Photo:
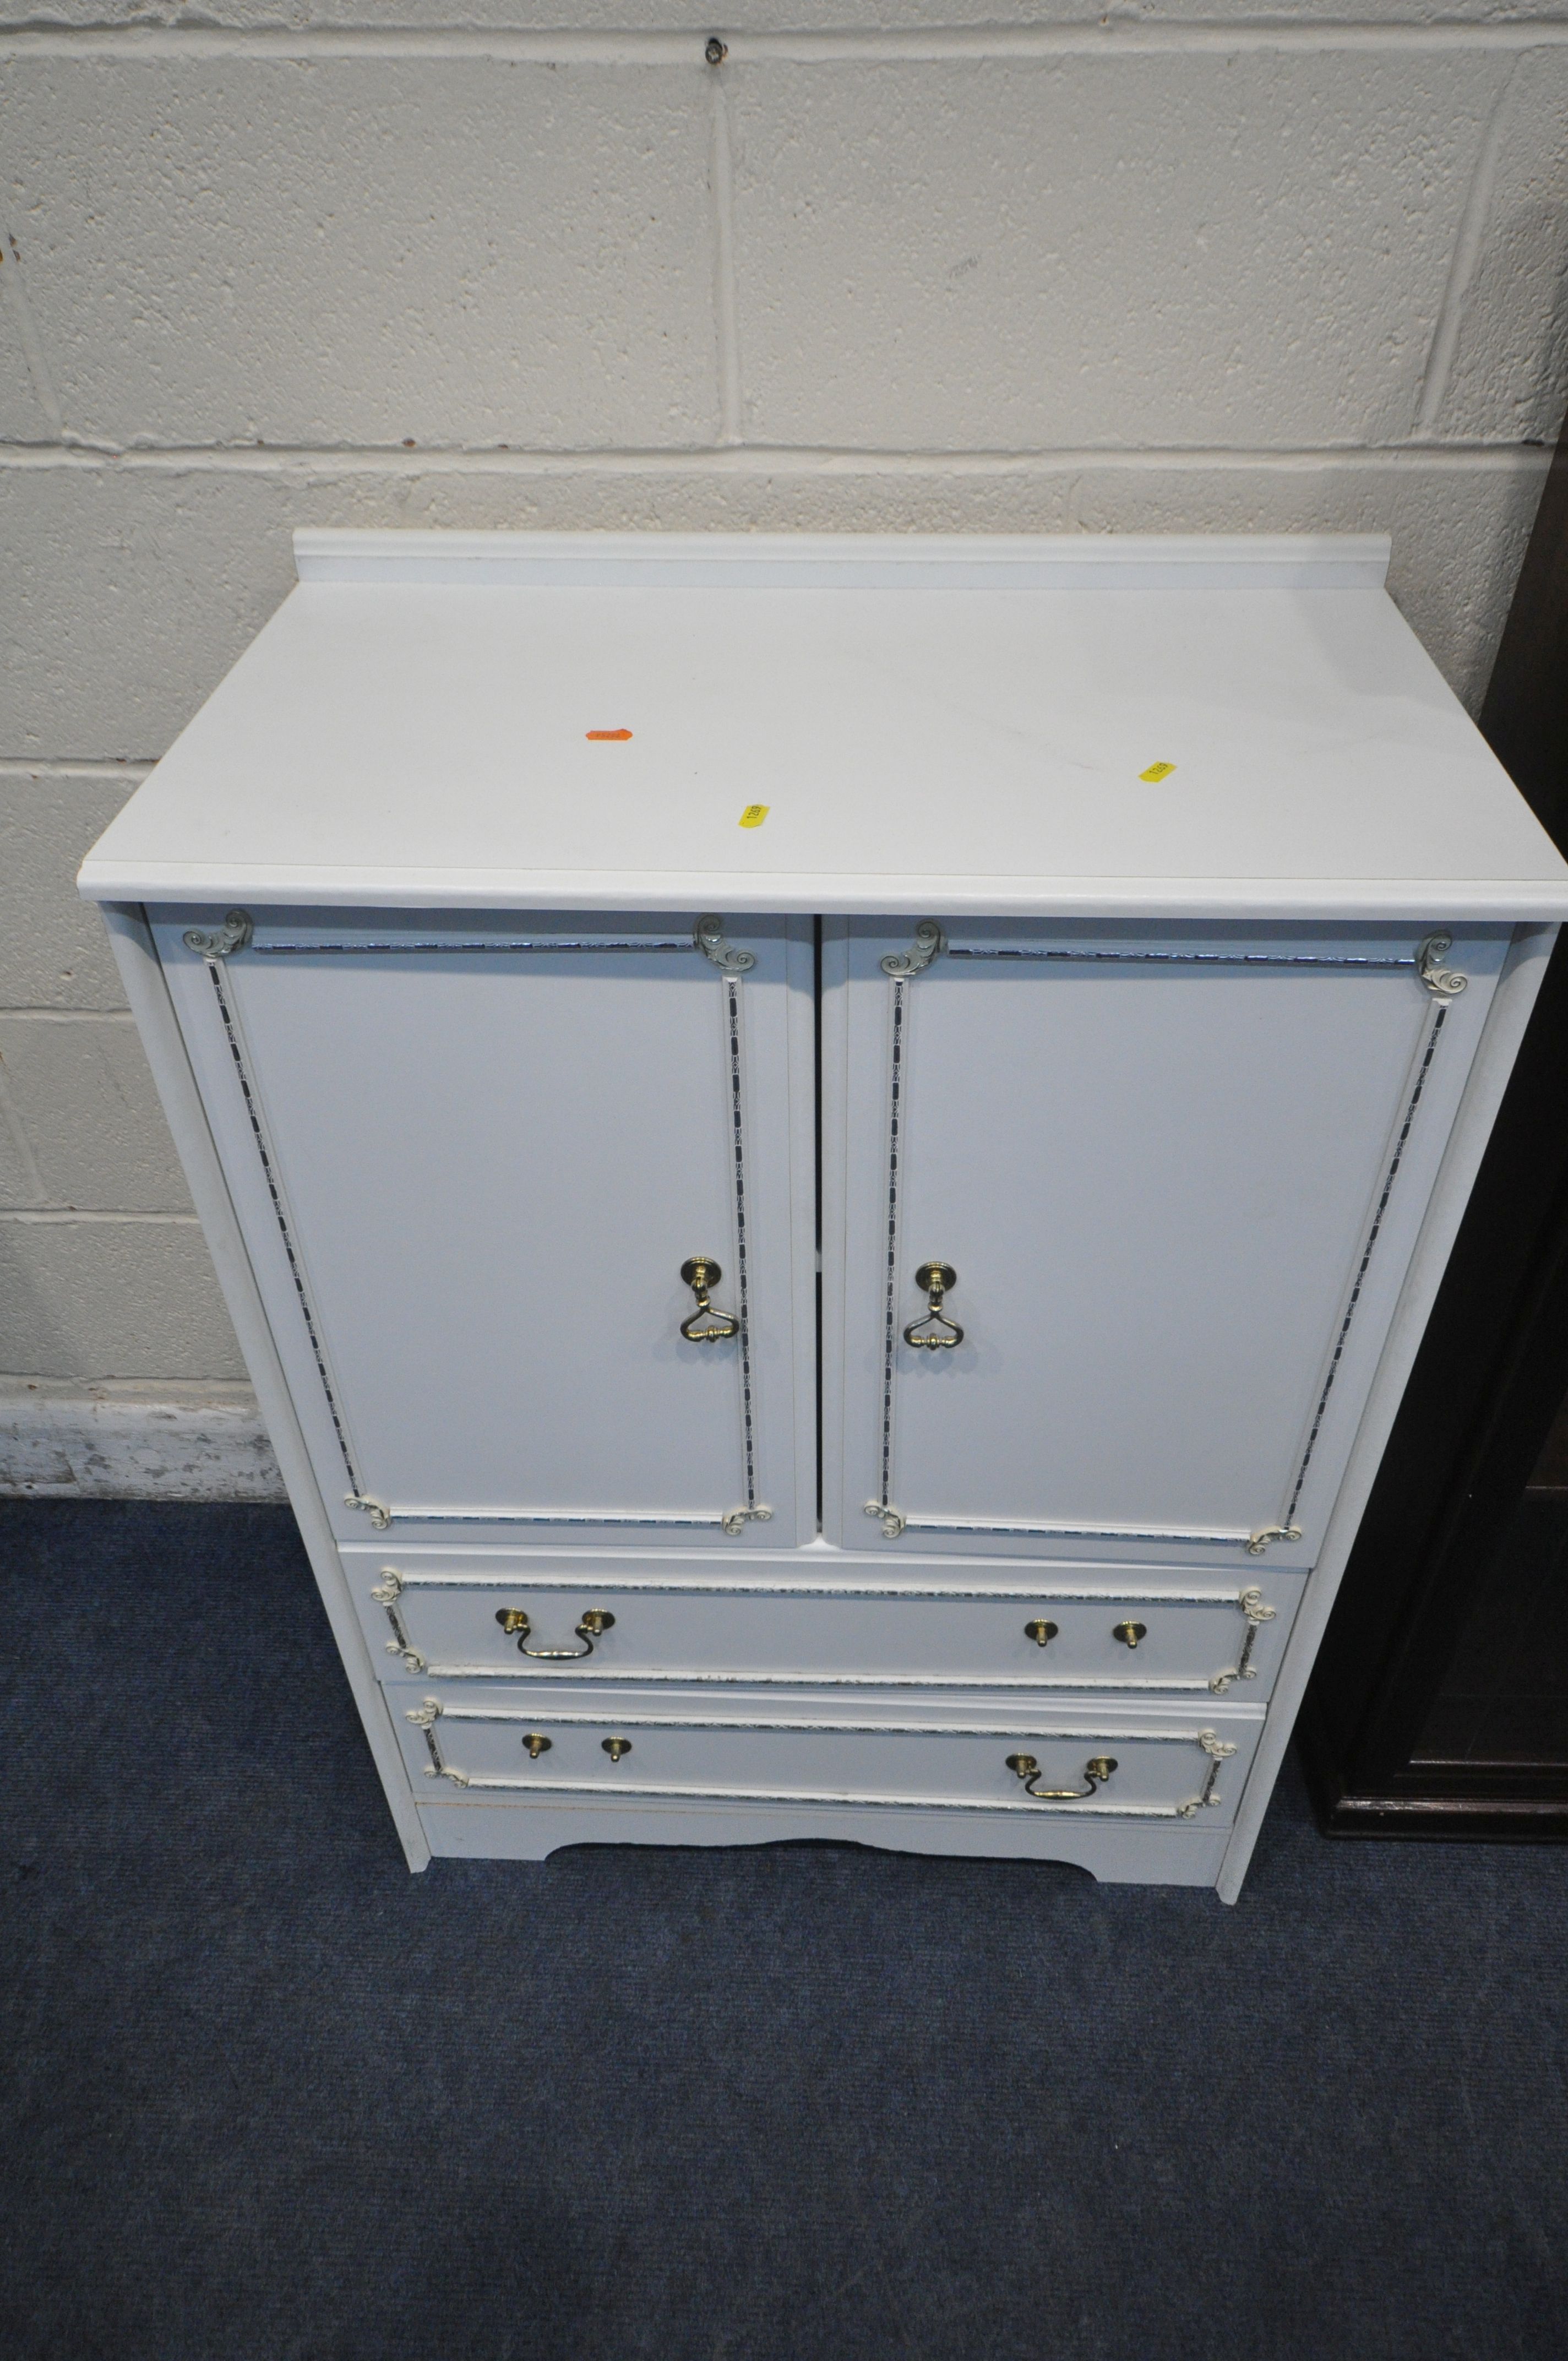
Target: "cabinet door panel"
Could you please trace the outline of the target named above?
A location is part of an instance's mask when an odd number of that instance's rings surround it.
[[[729,1542],[725,1526],[794,1541],[797,1487],[815,1484],[795,1449],[801,1363],[809,1370],[811,1213],[809,939],[798,925],[764,921],[743,934],[755,964],[730,976],[693,943],[692,919],[584,918],[445,924],[415,915],[264,913],[243,949],[205,960],[184,941],[194,913],[159,914],[159,943],[328,1503],[356,1495],[379,1506],[341,1512],[345,1536],[387,1512],[400,1528],[449,1523],[636,1532],[638,1539]],[[702,1344],[679,1333],[698,1304],[681,1265],[704,1255],[719,1266],[711,1303],[741,1323],[737,1334]]]
[[[829,1144],[825,1228],[830,1532],[861,1548],[871,1529],[916,1548],[1130,1554],[1270,1550],[1287,1563],[1310,1564],[1321,1537],[1501,961],[1502,935],[1472,930],[1447,957],[1469,979],[1462,994],[1440,997],[1420,978],[1413,938],[1299,928],[1271,936],[1042,928],[979,920],[958,927],[929,965],[890,976],[880,962],[910,949],[913,932],[887,921],[833,930],[826,949],[825,1093]],[[928,1263],[957,1273],[933,1320],[916,1272]]]

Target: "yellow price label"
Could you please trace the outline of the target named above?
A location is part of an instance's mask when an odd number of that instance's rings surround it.
[[[1177,766],[1169,762],[1160,761],[1153,763],[1138,774],[1140,781],[1157,785],[1172,774]]]
[[[747,806],[739,819],[739,826],[744,829],[752,829],[760,827],[768,816],[771,807],[756,803]]]

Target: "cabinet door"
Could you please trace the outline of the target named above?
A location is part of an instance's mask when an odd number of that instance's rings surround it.
[[[217,912],[156,912],[158,944],[324,1496],[346,1538],[377,1528],[494,1527],[525,1540],[597,1539],[729,1546],[743,1533],[787,1545],[800,1537],[800,1505],[815,1515],[812,954],[809,923],[764,920],[694,939],[695,917],[556,917],[464,920],[422,913],[264,912],[226,931]],[[682,1270],[707,1259],[708,1310]]]
[[[1335,1494],[1506,947],[1504,930],[1467,929],[1447,950],[1402,933],[1102,928],[976,920],[925,932],[888,920],[828,924],[824,947],[825,1520],[843,1545],[1073,1555],[1310,1565]]]

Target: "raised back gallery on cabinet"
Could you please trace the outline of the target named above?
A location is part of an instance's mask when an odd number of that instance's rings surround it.
[[[81,883],[104,915],[407,1854],[538,1856],[579,1840],[728,1843],[816,1834],[922,1850],[1060,1858],[1102,1877],[1239,1887],[1333,1592],[1568,892],[1568,872],[1387,598],[1382,540],[835,539],[321,533],[295,536],[301,583],[90,855]]]

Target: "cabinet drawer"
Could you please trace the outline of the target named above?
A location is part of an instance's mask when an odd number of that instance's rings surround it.
[[[1223,1824],[1234,1813],[1263,1720],[1231,1708],[1212,1717],[1095,1710],[1092,1699],[1049,1711],[992,1708],[983,1702],[915,1720],[883,1699],[849,1713],[812,1699],[783,1709],[749,1696],[733,1715],[692,1702],[652,1711],[645,1693],[572,1697],[543,1685],[501,1695],[441,1688],[400,1705],[396,1718],[410,1767],[419,1784],[540,1799],[602,1795],[608,1800],[713,1799],[901,1806],[1021,1815],[1086,1815]]]
[[[1252,1700],[1266,1697],[1300,1594],[1302,1576],[1288,1575],[1259,1584],[1093,1591],[1047,1585],[1036,1590],[782,1585],[744,1587],[656,1579],[566,1582],[554,1576],[435,1571],[360,1558],[349,1561],[352,1584],[373,1652],[384,1660],[388,1675],[517,1677],[521,1671],[594,1678],[719,1682],[751,1679],[832,1686],[986,1686],[1223,1694],[1237,1686]]]

